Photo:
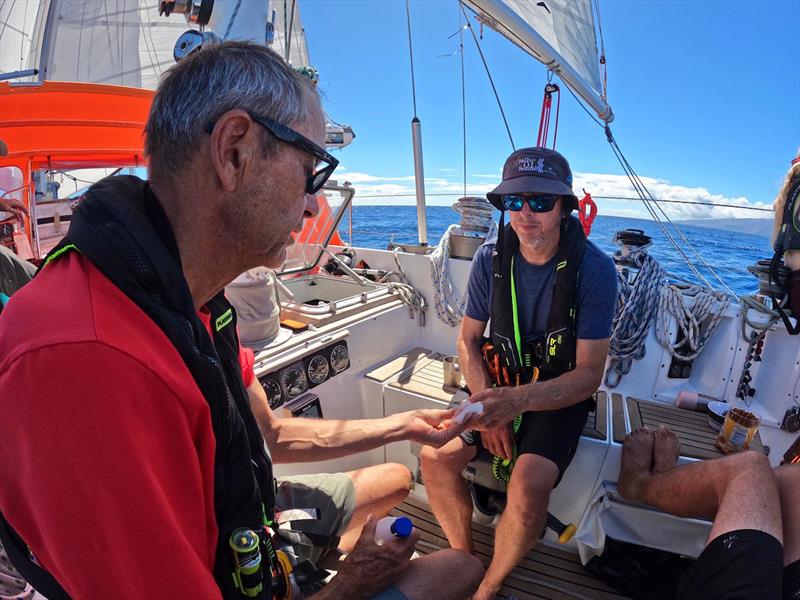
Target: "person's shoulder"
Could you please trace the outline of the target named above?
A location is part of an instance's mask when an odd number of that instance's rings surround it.
[[[76,253],[70,253],[47,266],[33,279],[11,297],[0,320],[0,354],[7,359],[24,352],[56,344],[95,339],[92,299],[90,291],[88,261]]]
[[[473,263],[479,264],[483,266],[492,264],[492,257],[495,249],[496,241],[497,240],[493,239],[484,243],[478,248],[473,257]]]
[[[95,344],[118,350],[119,356],[145,364],[163,378],[176,369],[169,366],[169,360],[179,357],[164,334],[153,321],[83,255],[73,251],[52,263],[11,298],[0,320],[0,365],[8,365],[26,353],[45,350],[69,355],[70,344]]]
[[[581,269],[589,273],[594,273],[603,276],[608,276],[615,273],[615,265],[613,259],[606,253],[590,240],[587,240],[584,255],[582,260]]]

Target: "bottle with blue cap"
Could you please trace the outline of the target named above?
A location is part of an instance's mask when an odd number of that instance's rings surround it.
[[[413,523],[408,517],[397,517],[387,516],[378,521],[375,531],[375,541],[377,545],[382,545],[391,541],[404,539],[410,536],[413,530]]]

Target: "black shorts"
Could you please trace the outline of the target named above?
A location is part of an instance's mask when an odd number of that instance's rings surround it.
[[[783,574],[783,600],[800,600],[800,559],[784,567]]]
[[[695,562],[683,576],[678,587],[677,600],[780,600],[783,574],[782,545],[773,536],[758,530],[745,529],[733,531],[719,536],[709,543]]]
[[[596,407],[593,397],[563,409],[551,411],[531,411],[523,413],[523,418],[516,436],[517,455],[532,454],[549,459],[558,467],[559,475],[553,487],[557,486],[575,454],[581,435],[589,414]],[[466,431],[460,435],[467,444],[482,447],[479,431]]]

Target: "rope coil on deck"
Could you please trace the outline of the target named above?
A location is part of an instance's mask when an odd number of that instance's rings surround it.
[[[401,282],[387,282],[388,289],[393,293],[397,293],[403,302],[409,306],[410,316],[411,319],[418,319],[420,327],[425,325],[425,312],[427,308],[427,302],[425,298],[412,284],[401,265],[399,258],[400,248],[395,248],[393,255],[397,270],[394,274]]]
[[[646,251],[652,243],[648,243],[631,249],[625,260],[637,267],[639,271],[632,285],[622,274],[618,274],[619,289],[617,310],[614,318],[609,350],[610,362],[605,377],[606,387],[613,388],[618,386],[623,376],[629,372],[633,361],[643,358],[646,352],[646,341],[651,322],[655,319],[655,334],[658,342],[675,358],[688,362],[695,360],[721,322],[730,300],[725,293],[697,286],[680,287],[669,283],[667,271]],[[676,342],[672,341],[670,327],[673,317],[683,338],[676,334]],[[694,296],[694,301],[689,308],[684,302],[684,296]],[[621,250],[614,254],[618,262],[621,257]],[[689,350],[682,350],[687,344]],[[619,237],[614,240],[621,244]]]
[[[459,200],[451,206],[461,216],[460,223],[450,225],[431,254],[431,273],[434,289],[434,306],[438,319],[452,328],[458,326],[463,317],[467,299],[467,292],[462,298],[453,286],[448,270],[451,236],[463,230],[469,237],[482,237],[489,239],[496,235],[497,226],[493,218],[493,208],[486,199],[466,197]]]

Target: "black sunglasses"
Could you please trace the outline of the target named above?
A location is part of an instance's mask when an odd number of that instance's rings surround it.
[[[503,205],[506,210],[517,211],[521,211],[526,201],[532,212],[542,213],[551,211],[555,205],[560,196],[555,194],[539,194],[531,195],[507,194],[502,196]]]
[[[301,134],[290,128],[269,118],[258,116],[248,113],[250,117],[283,142],[287,143],[312,156],[320,162],[326,163],[323,167],[318,169],[308,177],[306,184],[306,194],[315,194],[323,187],[340,162],[328,152]],[[205,129],[208,134],[212,133],[216,122],[212,121],[207,124]]]

